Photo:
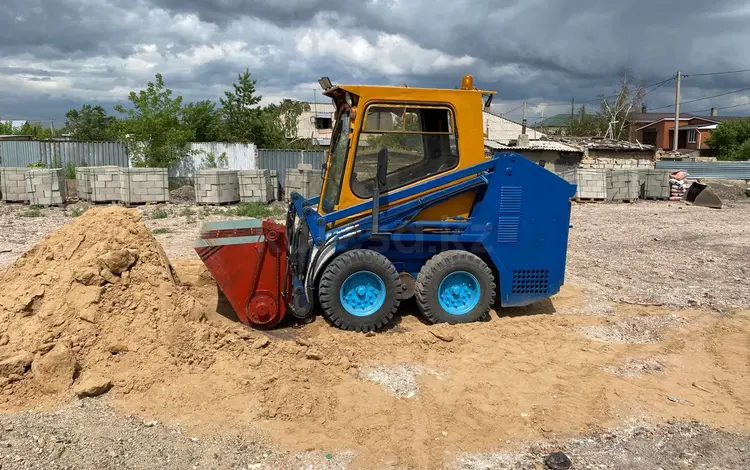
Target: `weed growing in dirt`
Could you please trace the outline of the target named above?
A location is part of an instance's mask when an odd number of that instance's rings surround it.
[[[157,220],[158,219],[164,219],[169,217],[169,213],[166,210],[162,209],[157,209],[153,211],[151,215],[151,219]]]
[[[180,216],[189,217],[195,215],[195,211],[189,206],[186,206],[181,210],[179,214]]]
[[[170,233],[172,231],[168,228],[156,228],[151,231],[154,235]]]
[[[81,216],[86,210],[85,208],[81,207],[73,207],[70,212],[70,216],[75,218]]]
[[[196,220],[196,219],[194,216],[190,215],[186,217],[186,223],[191,224],[189,225],[195,224]]]
[[[275,213],[268,205],[258,202],[252,202],[248,203],[241,203],[234,208],[230,209],[225,212],[226,215],[232,215],[240,217],[249,217],[258,218],[269,217]]]
[[[33,205],[29,207],[29,209],[21,213],[20,215],[24,217],[42,217],[43,215],[41,212],[41,207],[37,205]]]

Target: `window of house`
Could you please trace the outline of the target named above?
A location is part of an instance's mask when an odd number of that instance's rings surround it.
[[[331,117],[315,117],[315,127],[319,130],[332,129],[332,122],[333,122]]]
[[[693,129],[689,129],[688,132],[687,137],[687,141],[690,143],[694,143],[696,142],[697,130]]]
[[[355,195],[364,199],[372,197],[377,167],[377,154],[385,146],[388,150],[386,190],[392,190],[429,176],[444,172],[453,168],[458,164],[458,153],[452,110],[446,107],[425,106],[374,105],[366,109],[365,122],[358,140],[351,183],[352,190]]]

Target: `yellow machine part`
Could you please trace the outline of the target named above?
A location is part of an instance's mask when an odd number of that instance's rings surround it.
[[[363,127],[367,106],[374,104],[395,105],[438,106],[451,108],[453,112],[453,125],[458,153],[458,165],[451,169],[413,182],[402,187],[407,188],[416,184],[478,164],[485,160],[483,118],[483,95],[495,94],[491,92],[473,89],[473,82],[470,77],[464,77],[461,89],[439,89],[384,86],[344,85],[335,88],[357,96],[356,105],[351,108],[353,116],[351,139],[347,156],[339,200],[333,210],[340,210],[372,199],[362,199],[355,195],[350,185],[360,131]],[[417,216],[415,220],[440,220],[447,217],[468,216],[473,205],[475,197],[473,193],[466,193],[424,210]],[[365,211],[339,223],[343,224],[368,214],[372,211]],[[332,184],[327,177],[322,190],[325,194],[325,185]],[[425,193],[416,195],[412,199],[420,197]],[[328,91],[325,95],[334,96]],[[323,211],[321,206],[318,211]]]

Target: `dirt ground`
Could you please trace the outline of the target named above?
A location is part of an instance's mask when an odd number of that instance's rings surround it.
[[[427,326],[420,320],[413,302],[406,302],[394,324],[385,332],[370,336],[338,331],[319,318],[307,325],[288,325],[246,340],[227,317],[220,316],[221,297],[191,248],[200,223],[199,215],[180,215],[185,207],[168,206],[169,218],[151,219],[152,207],[142,208],[148,228],[169,230],[157,235],[184,286],[203,304],[216,330],[204,339],[228,361],[207,362],[197,373],[180,373],[176,367],[164,367],[161,382],[132,388],[118,382],[103,398],[16,404],[10,395],[0,406],[0,463],[3,468],[141,468],[448,469],[543,468],[546,454],[560,450],[570,457],[574,468],[746,468],[750,462],[750,302],[750,203],[739,200],[718,211],[675,203],[585,204],[573,206],[566,288],[551,301],[520,309],[500,309],[488,322],[456,326]],[[0,267],[9,264],[48,233],[72,219],[71,209],[42,209],[43,217],[22,217],[23,206],[0,206],[0,252]]]

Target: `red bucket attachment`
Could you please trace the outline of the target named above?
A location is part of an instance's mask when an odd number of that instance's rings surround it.
[[[287,268],[287,243],[285,227],[270,220],[247,219],[243,220],[204,223],[201,228],[200,239],[196,241],[194,248],[233,307],[239,319],[245,324],[258,327],[270,328],[279,323],[286,313],[285,295]]]

